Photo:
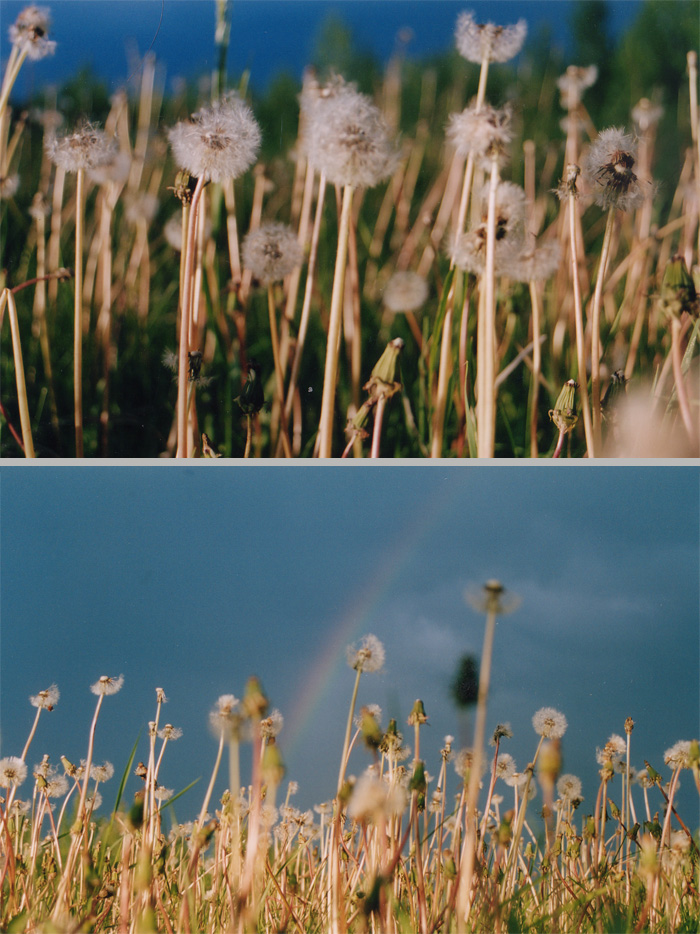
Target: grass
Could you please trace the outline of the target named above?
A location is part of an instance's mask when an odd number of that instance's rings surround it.
[[[561,773],[560,741],[568,726],[564,715],[550,707],[534,712],[532,759],[519,773],[506,749],[511,730],[499,723],[492,734],[493,753],[484,748],[493,627],[496,617],[515,605],[497,581],[490,581],[473,602],[487,615],[473,746],[457,751],[448,736],[435,763],[421,759],[421,731],[429,720],[419,699],[407,720],[411,745],[404,742],[400,724],[381,725],[381,712],[371,704],[356,711],[358,682],[384,666],[384,646],[371,634],[346,652],[355,676],[337,782],[330,799],[303,813],[292,804],[296,783],[288,782],[276,738],[284,722],[256,678],[250,678],[241,699],[224,694],[209,715],[218,750],[196,819],[178,824],[174,804],[195,782],[175,794],[161,785],[164,757],[181,732],[162,721],[165,692],[156,688],[156,711],[148,730],[148,756],[134,768],[138,743],[126,764],[109,817],[99,816],[101,786],[112,778],[113,766],[92,761],[101,708],[121,687],[123,678],[101,678],[91,689],[98,697],[88,734],[87,755],[78,766],[63,756],[60,770],[45,757],[28,773],[29,752],[41,717],[60,701],[55,684],[30,699],[37,711],[21,757],[0,760],[2,855],[0,925],[4,931],[346,931],[351,932],[466,931],[656,932],[697,930],[700,919],[698,839],[673,806],[680,773],[689,770],[700,795],[700,748],[697,741],[675,743],[664,754],[664,762],[636,771],[629,756],[638,757],[631,718],[596,753],[601,778],[596,797],[583,801],[579,778]],[[353,750],[363,750],[367,767],[358,778],[348,774],[347,763]],[[124,788],[132,769],[143,785],[130,804],[124,801]],[[228,784],[219,801],[212,794],[216,778],[228,759]],[[252,744],[250,775],[240,774],[241,744]]]
[[[492,61],[486,70],[454,54],[418,66],[397,55],[382,72],[364,65],[360,89],[370,95],[401,152],[390,179],[353,192],[351,216],[340,223],[342,191],[308,167],[302,129],[294,136],[298,86],[282,77],[263,99],[249,95],[263,130],[263,147],[251,172],[201,187],[201,209],[191,254],[194,268],[184,276],[184,260],[165,237],[168,221],[184,232],[182,196],[187,188],[168,146],[167,131],[202,104],[189,90],[163,98],[152,59],[145,60],[140,85],[109,100],[99,86],[80,77],[63,91],[65,133],[85,118],[98,122],[117,142],[124,161],[97,180],[85,171],[83,194],[74,174],[52,164],[45,151],[55,105],[48,92],[36,103],[40,113],[7,107],[0,122],[0,152],[3,309],[16,324],[2,332],[1,455],[50,457],[293,456],[329,455],[407,457],[694,456],[698,455],[697,288],[691,278],[663,295],[662,281],[673,256],[692,271],[698,261],[697,55],[681,41],[691,35],[691,5],[649,2],[626,38],[597,57],[598,81],[565,102],[556,83],[569,65],[535,36],[515,66]],[[525,230],[541,245],[560,244],[559,262],[547,277],[526,279],[498,263],[494,185],[480,217],[478,192],[489,178],[515,182],[526,194]],[[478,92],[483,105],[512,107],[511,140],[486,167],[456,154],[445,138],[448,121]],[[260,289],[251,271],[241,266],[239,245],[245,235],[270,219],[291,226],[305,249],[305,263],[285,279]],[[634,136],[634,163],[621,161],[604,176],[567,184],[567,164],[584,164],[601,129],[625,125]],[[416,272],[428,283],[428,301],[408,314],[388,311],[382,298],[396,271]],[[455,269],[449,243],[460,230],[474,230],[484,222],[484,270]],[[642,197],[627,209],[593,203],[597,183],[618,183],[622,176],[640,183]],[[385,389],[369,378],[390,341],[403,340],[398,374]],[[177,391],[163,358],[201,353],[201,370]],[[194,325],[184,345],[178,326],[181,289],[189,282]],[[266,402],[240,405],[253,360]],[[562,415],[556,401],[571,379],[577,383],[574,404]],[[656,54],[642,52],[652,33]],[[580,54],[594,54],[581,34]],[[225,88],[223,68],[213,83]],[[247,96],[246,76],[237,89]]]

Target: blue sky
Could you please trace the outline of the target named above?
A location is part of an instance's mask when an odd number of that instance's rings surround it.
[[[207,728],[207,714],[221,693],[242,694],[248,676],[259,675],[271,702],[286,718],[279,740],[289,778],[300,782],[296,804],[306,807],[332,796],[354,674],[345,663],[344,646],[372,632],[386,644],[386,671],[362,678],[360,703],[377,703],[404,725],[415,697],[422,698],[430,718],[421,747],[430,771],[437,774],[442,737],[463,731],[447,690],[461,653],[481,651],[484,618],[466,604],[463,591],[494,577],[523,599],[520,608],[497,625],[487,729],[508,720],[515,734],[505,747],[523,768],[535,750],[531,716],[542,705],[560,708],[570,723],[564,742],[564,769],[583,778],[585,806],[592,808],[597,790],[595,750],[633,716],[632,762],[641,767],[645,757],[663,773],[662,752],[678,740],[699,736],[698,469],[691,467],[492,466],[248,467],[214,464],[192,466],[0,468],[1,755],[20,754],[34,715],[27,698],[56,681],[62,696],[54,711],[43,715],[28,761],[84,758],[95,699],[88,687],[102,675],[125,675],[123,691],[106,699],[97,732],[96,759],[110,759],[120,774],[137,737],[154,715],[156,686],[166,691],[165,720],[183,729],[185,735],[166,752],[161,781],[176,790],[201,776],[201,783],[178,802],[178,818],[192,817],[200,805],[217,747]],[[682,780],[681,802],[691,826],[698,826],[698,798],[688,776]],[[358,753],[350,767],[357,775],[368,762]],[[116,781],[104,789],[107,804],[116,793]],[[147,755],[143,737],[137,758]],[[132,777],[126,794],[139,787]]]
[[[414,32],[407,54],[419,58],[453,49],[455,20],[460,10],[472,9],[480,21],[494,20],[504,25],[525,17],[532,36],[546,23],[555,41],[565,48],[569,42],[569,18],[574,4],[569,0],[398,0],[233,0],[232,38],[228,62],[232,76],[238,77],[244,69],[250,69],[252,86],[261,91],[280,70],[300,79],[303,68],[311,62],[321,28],[330,14],[342,19],[351,29],[357,46],[374,54],[381,61],[386,61],[393,51],[398,31],[407,26]],[[49,83],[63,82],[87,64],[106,80],[111,93],[121,87],[134,68],[133,55],[141,56],[151,47],[170,80],[177,76],[192,80],[215,68],[214,42],[215,0],[132,0],[55,0],[47,3],[53,18],[52,36],[58,44],[55,56],[24,68],[16,88],[18,98]],[[640,0],[608,0],[611,28],[620,32],[634,17],[641,5]],[[5,31],[26,4],[24,0],[2,0],[1,54],[5,58],[10,50]]]

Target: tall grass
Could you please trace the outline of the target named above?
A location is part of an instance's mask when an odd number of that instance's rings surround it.
[[[91,687],[98,699],[88,732],[87,755],[79,764],[63,756],[60,769],[46,757],[28,769],[39,723],[61,700],[56,684],[30,699],[37,711],[21,756],[0,759],[0,830],[2,834],[0,926],[6,931],[88,930],[130,932],[163,931],[476,931],[695,931],[700,923],[698,836],[674,807],[680,773],[689,771],[700,795],[700,747],[697,740],[675,742],[658,761],[638,771],[630,763],[645,756],[635,743],[632,718],[595,751],[601,784],[583,794],[579,777],[562,773],[560,742],[568,723],[561,711],[546,707],[534,712],[531,760],[519,768],[506,749],[512,732],[506,723],[491,729],[493,751],[485,749],[488,691],[496,616],[517,605],[494,580],[475,598],[486,619],[474,745],[457,751],[448,735],[435,763],[421,758],[421,734],[430,720],[422,700],[416,700],[406,725],[411,734],[405,739],[395,719],[383,726],[381,710],[373,704],[356,711],[358,681],[382,668],[386,650],[374,635],[347,649],[348,664],[356,673],[342,750],[328,743],[328,799],[303,812],[294,805],[297,783],[288,781],[277,740],[284,723],[257,679],[251,677],[241,698],[224,694],[213,707],[209,723],[216,741],[211,774],[194,820],[178,824],[173,813],[192,800],[192,783],[175,793],[161,784],[168,773],[167,748],[182,732],[164,720],[165,691],[158,687],[154,719],[149,723],[146,761],[134,766],[138,745],[125,765],[109,816],[101,816],[102,786],[113,778],[112,763],[95,763],[93,753],[103,703],[118,705],[123,678],[102,677]],[[228,785],[218,801],[212,791],[227,756]],[[124,801],[125,787],[132,769],[142,786],[131,802]],[[241,772],[241,744],[252,744],[250,775]],[[352,751],[356,763],[364,755],[366,767],[359,777],[348,773]]]
[[[60,115],[49,90],[31,111],[12,106],[12,82],[39,37],[15,34],[0,102],[0,221],[3,238],[3,312],[13,294],[19,330],[2,332],[2,455],[171,457],[175,456],[341,456],[425,457],[693,456],[698,454],[697,281],[689,280],[674,304],[659,297],[668,261],[680,256],[690,274],[698,266],[697,53],[688,49],[687,74],[674,71],[663,102],[655,84],[640,89],[632,71],[623,72],[624,44],[612,75],[609,62],[566,64],[526,43],[517,67],[483,46],[469,61],[456,53],[419,68],[397,54],[363,98],[400,156],[372,181],[325,167],[312,115],[350,92],[340,79],[308,73],[302,90],[282,80],[252,107],[263,125],[263,147],[252,172],[180,174],[166,139],[207,103],[187,89],[164,98],[162,76],[153,58],[145,58],[139,84],[106,100],[98,86],[79,107],[77,81],[60,96],[68,112]],[[262,285],[240,259],[241,239],[269,221],[284,222],[296,233],[305,260],[281,281]],[[47,155],[85,121],[98,121],[116,148],[108,165],[71,173]],[[403,340],[395,391],[378,406],[374,389],[363,389],[389,341]],[[388,298],[392,276],[409,271],[428,287],[423,306],[398,309]],[[628,129],[628,149],[593,167],[590,154],[613,122]],[[451,121],[468,113],[507,114],[492,119],[493,138],[482,146],[483,123],[461,137],[446,132]],[[560,392],[573,379],[577,387],[565,441],[553,415]],[[503,179],[522,190],[522,207],[511,221],[498,214]],[[219,106],[226,96],[223,64],[211,84],[210,105]],[[648,3],[661,35],[676,35],[659,10],[673,5]],[[251,372],[264,390],[253,406],[246,402],[244,388]],[[278,127],[290,124],[290,111],[299,114],[297,138],[280,139]],[[220,64],[225,62],[226,23],[217,30]],[[355,161],[368,139],[350,141]],[[177,391],[162,358],[175,362]],[[57,273],[70,264],[74,280]],[[247,96],[246,75],[236,90]]]

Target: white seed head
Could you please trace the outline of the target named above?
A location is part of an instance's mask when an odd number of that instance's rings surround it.
[[[109,761],[105,761],[102,765],[92,765],[90,771],[90,778],[95,781],[101,783],[107,781],[113,777],[114,771],[114,766]]]
[[[550,707],[544,707],[537,711],[533,717],[532,721],[535,732],[546,738],[553,739],[557,739],[563,736],[567,728],[567,722],[566,717],[555,709]]]
[[[475,21],[473,12],[462,12],[458,17],[455,34],[456,44],[460,55],[469,61],[479,64],[485,60],[492,62],[505,62],[516,56],[522,47],[527,34],[527,22],[521,19],[515,24],[507,26],[500,26],[490,23],[479,24]]]
[[[548,240],[538,245],[532,237],[532,242],[523,245],[521,250],[517,255],[509,273],[509,277],[519,282],[543,281],[552,277],[559,267],[561,259],[561,250],[559,242],[555,240]]]
[[[242,249],[242,262],[262,284],[266,285],[273,281],[282,279],[303,262],[303,250],[293,230],[285,224],[277,222],[268,222],[248,233],[243,242]]]
[[[497,778],[501,778],[505,781],[516,773],[516,766],[515,761],[511,755],[507,753],[503,753],[498,756],[495,767],[495,774]]]
[[[125,677],[121,675],[116,678],[106,676],[102,676],[96,683],[91,686],[92,693],[99,695],[111,695],[116,694],[121,688]]]
[[[460,156],[465,157],[471,153],[482,167],[487,168],[491,158],[497,155],[500,163],[504,160],[513,137],[511,126],[511,112],[509,107],[497,109],[487,104],[476,110],[476,104],[472,104],[459,113],[451,114],[446,133],[447,138]]]
[[[422,307],[427,300],[429,291],[426,279],[415,272],[407,271],[400,271],[393,274],[387,283],[383,292],[383,301],[387,310],[395,314],[410,311],[415,311]]]
[[[158,733],[159,738],[170,741],[174,741],[178,739],[182,736],[182,729],[175,727],[170,724],[166,724]]]
[[[631,114],[634,121],[641,133],[646,133],[649,129],[657,124],[663,115],[664,111],[662,106],[651,102],[648,98],[641,98],[632,110]]]
[[[0,787],[8,788],[20,786],[26,778],[27,774],[27,766],[23,760],[15,756],[11,756],[0,759]]]
[[[597,66],[593,65],[586,67],[581,67],[570,65],[565,73],[557,79],[557,85],[561,93],[561,104],[564,109],[573,110],[580,104],[583,91],[594,84],[598,76]]]
[[[262,737],[269,739],[277,736],[281,731],[284,724],[284,720],[283,716],[278,709],[273,709],[269,716],[260,721],[260,732]]]
[[[108,137],[105,132],[89,122],[85,122],[72,133],[62,136],[51,135],[46,138],[45,149],[50,159],[66,172],[77,172],[81,170],[94,170],[113,162],[117,151],[116,142]]]
[[[584,161],[584,176],[594,195],[595,200],[603,209],[614,208],[626,211],[639,205],[643,201],[644,196],[636,176],[633,171],[637,154],[636,145],[632,136],[625,133],[623,128],[612,127],[603,130],[592,144]]]
[[[690,741],[679,741],[664,752],[664,762],[673,769],[678,768],[690,768]]]
[[[570,774],[562,774],[558,780],[556,786],[559,796],[563,799],[570,801],[576,799],[581,799],[582,795],[582,785],[580,780],[577,776]]]
[[[367,96],[360,93],[350,85],[335,82],[328,95],[319,94],[309,109],[306,133],[306,147],[309,164],[319,172],[325,172],[329,183],[358,188],[372,187],[392,175],[398,160],[398,154],[391,139],[389,130],[380,111]]]
[[[26,50],[28,59],[38,60],[54,53],[56,48],[56,42],[48,39],[48,33],[51,24],[49,10],[47,8],[30,5],[20,12],[15,22],[8,30],[10,41],[21,51]]]
[[[56,705],[60,696],[60,692],[56,684],[52,684],[50,687],[34,696],[30,696],[30,703],[37,708],[41,708],[50,709]]]
[[[378,672],[383,668],[385,657],[385,651],[382,643],[373,634],[367,634],[362,639],[358,649],[353,645],[347,647],[346,656],[349,666],[355,670],[366,672]]]
[[[239,97],[227,96],[210,106],[201,108],[189,120],[180,122],[168,132],[168,136],[177,164],[193,176],[215,182],[239,177],[255,162],[261,143],[261,132],[250,108]]]

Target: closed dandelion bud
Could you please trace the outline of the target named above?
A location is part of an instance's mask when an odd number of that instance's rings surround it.
[[[670,316],[679,317],[684,311],[693,317],[697,317],[700,313],[700,304],[693,279],[688,271],[684,258],[680,255],[676,255],[669,260],[665,269],[658,301],[658,307],[664,313]]]
[[[627,717],[624,724],[625,733],[630,735],[633,730],[634,726],[634,721],[631,717]]]
[[[648,762],[647,760],[644,760],[647,771],[650,779],[653,784],[661,784],[662,778],[661,774],[656,771]]]
[[[618,807],[612,799],[608,799],[608,802],[612,816],[615,820],[619,820],[621,815]]]
[[[567,851],[567,855],[572,859],[578,859],[580,852],[580,847],[582,841],[580,837],[576,837],[569,845]]]
[[[361,730],[363,739],[368,748],[375,750],[379,748],[383,735],[380,727],[375,717],[367,707],[363,707],[360,712],[361,716]]]
[[[261,366],[256,362],[250,359],[246,382],[240,395],[236,400],[244,414],[249,415],[257,414],[263,407],[265,402],[263,386],[260,377],[262,370]]]
[[[184,204],[190,204],[196,185],[196,178],[192,177],[186,169],[182,169],[176,174],[174,186],[169,186],[168,190],[173,191],[175,197],[179,199]],[[177,222],[178,229],[182,227],[178,217]]]
[[[143,824],[144,812],[144,791],[139,791],[134,796],[134,802],[131,807],[127,816],[127,822],[130,828],[134,831],[139,830]]]
[[[423,724],[427,722],[428,717],[425,711],[423,701],[418,698],[414,703],[412,710],[407,721],[409,725]]]
[[[418,792],[419,795],[424,795],[427,788],[427,784],[425,774],[424,762],[422,760],[418,760],[415,765],[413,774],[410,780],[409,785],[410,790]]]
[[[444,849],[442,852],[442,861],[443,873],[448,880],[452,880],[456,878],[457,872],[453,852],[449,849]]]
[[[648,877],[652,878],[657,875],[659,868],[656,849],[656,841],[653,835],[649,833],[644,833],[639,842],[640,851],[639,870],[642,875]]]
[[[561,757],[560,744],[559,740],[543,743],[538,761],[538,771],[540,782],[547,785],[549,787],[553,787],[556,782],[560,772],[561,766]]]
[[[586,820],[585,826],[583,832],[583,839],[587,841],[592,840],[595,836],[595,820],[593,816],[588,816]]]
[[[281,783],[285,773],[285,768],[279,748],[272,739],[266,745],[262,761],[262,769],[263,781],[267,784],[277,786]]]
[[[251,676],[248,680],[242,702],[243,708],[248,716],[255,719],[260,719],[264,717],[268,708],[268,700],[257,677]]]
[[[691,768],[696,769],[700,766],[700,743],[696,740],[691,740],[689,744],[688,755],[689,764]]]
[[[345,808],[352,795],[355,783],[354,777],[345,780],[337,795],[341,810]]]
[[[404,346],[404,341],[400,338],[396,338],[388,343],[382,355],[372,371],[370,379],[363,387],[374,395],[389,397],[402,389],[398,371],[399,356]]]
[[[560,432],[568,433],[574,429],[578,419],[575,409],[575,392],[578,385],[575,380],[571,379],[564,384],[553,409],[549,411],[549,416]]]
[[[66,774],[70,776],[74,776],[77,770],[75,765],[68,760],[66,756],[61,756],[61,761],[63,765]]]
[[[512,827],[513,811],[507,811],[502,818],[498,830],[498,842],[499,846],[507,847],[511,841],[512,835]]]

